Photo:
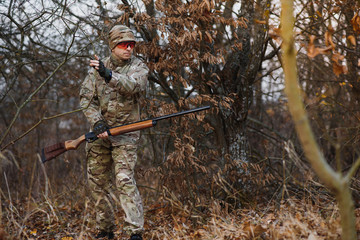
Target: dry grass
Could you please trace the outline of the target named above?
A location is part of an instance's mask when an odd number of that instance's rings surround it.
[[[156,200],[153,194],[154,189],[148,188],[141,188],[145,210],[145,239],[185,239],[201,239],[205,240],[216,239],[231,239],[235,240],[244,239],[272,239],[276,240],[287,239],[304,239],[308,240],[327,239],[340,239],[341,231],[338,210],[335,204],[328,195],[321,198],[309,197],[302,200],[289,198],[280,202],[276,200],[250,206],[244,206],[239,209],[233,210],[225,203],[210,199],[202,207],[192,208],[191,205],[179,200],[168,190],[164,191]],[[58,239],[62,240],[81,239],[92,239],[95,232],[95,224],[92,220],[95,214],[94,206],[89,199],[85,184],[81,182],[67,191],[57,194],[52,193],[50,185],[36,199],[29,193],[23,198],[19,198],[7,181],[6,175],[4,175],[6,190],[0,188],[0,240],[25,239]],[[121,232],[123,214],[120,207],[115,208],[116,216],[116,223],[119,228],[115,235],[120,239],[126,239]],[[357,226],[360,231],[360,209],[357,209]]]
[[[185,206],[182,212],[177,206],[171,210],[164,208],[160,209],[147,220],[154,223],[146,234],[147,239],[202,239],[206,240],[215,239],[232,239],[236,240],[241,239],[304,239],[312,240],[321,239],[340,239],[341,232],[337,207],[333,203],[325,207],[320,207],[319,205],[297,200],[288,200],[276,208],[276,203],[271,204],[273,208],[263,208],[257,205],[257,209],[242,209],[229,213],[220,207],[221,204],[213,203],[209,216],[205,218],[200,219],[205,222],[199,221],[199,216],[195,215],[191,215]]]
[[[167,198],[160,203],[145,206],[146,212],[145,239],[225,239],[306,239],[310,240],[321,239],[340,239],[341,232],[337,208],[335,204],[329,202],[325,207],[318,203],[311,203],[305,200],[288,200],[279,205],[274,202],[266,205],[259,205],[251,209],[243,208],[229,213],[226,207],[215,201],[211,203],[206,213],[196,211],[176,200]],[[59,239],[63,240],[76,239],[91,239],[94,232],[94,224],[90,219],[95,214],[94,209],[83,191],[73,198],[50,199],[45,197],[42,203],[14,201],[9,198],[1,202],[1,211],[2,215],[0,233],[0,239]],[[122,212],[117,209],[117,222],[120,229],[122,220]],[[115,234],[121,239],[121,230]],[[360,223],[360,213],[358,217]]]

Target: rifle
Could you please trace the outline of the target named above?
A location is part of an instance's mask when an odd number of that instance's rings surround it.
[[[108,129],[107,131],[109,135],[115,136],[130,132],[136,131],[152,127],[156,125],[158,121],[174,117],[196,112],[205,110],[210,108],[210,106],[205,106],[203,107],[197,108],[185,111],[175,113],[146,120],[142,120],[137,122],[127,124],[113,127]],[[92,142],[98,139],[94,132],[89,132],[85,134],[74,140],[69,140],[46,147],[41,150],[41,158],[43,163],[53,159],[65,152],[69,150],[75,150],[85,141]]]

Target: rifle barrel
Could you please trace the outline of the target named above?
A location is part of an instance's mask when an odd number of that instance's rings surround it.
[[[163,116],[158,117],[151,119],[154,121],[164,120],[165,119],[174,117],[183,115],[196,112],[205,110],[210,108],[210,106],[205,106],[203,107],[197,108],[189,110],[184,111],[171,114]]]

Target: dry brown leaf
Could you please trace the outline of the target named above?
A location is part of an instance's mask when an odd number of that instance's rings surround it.
[[[347,67],[340,62],[343,61],[345,57],[345,56],[340,54],[340,53],[337,52],[333,54],[331,60],[332,58],[333,64],[333,69],[334,73],[338,76],[341,74],[347,74]]]
[[[340,76],[340,74],[347,74],[348,72],[348,70],[346,66],[338,63],[334,61],[333,62],[333,72],[334,72],[336,76]]]
[[[330,46],[334,49],[335,49],[335,45],[332,39],[332,36],[333,30],[330,26],[329,29],[325,34],[325,42],[326,46]]]
[[[255,23],[260,24],[266,24],[266,21],[265,20],[261,20],[255,19]]]
[[[281,44],[280,35],[281,37],[281,30],[280,28],[272,27],[269,31],[269,36],[279,44]]]
[[[357,12],[352,19],[351,22],[351,23],[353,27],[353,29],[355,33],[360,34],[360,17]]]
[[[351,36],[348,36],[348,39],[350,43],[354,46],[356,46],[356,40],[354,36],[353,35],[349,35]]]
[[[266,231],[266,230],[267,229],[260,225],[254,225],[249,222],[245,222],[247,223],[244,223],[243,231],[245,232],[247,236],[252,237],[256,237],[260,235]]]
[[[339,60],[340,61],[344,60],[345,56],[340,54],[341,53],[336,52],[332,55],[332,59],[331,57],[332,61],[333,61],[339,64]]]
[[[307,52],[308,57],[312,58],[316,57],[320,53],[318,49],[319,48],[315,48],[314,41],[316,37],[313,34],[312,36],[311,34],[310,39],[308,46],[308,54]]]
[[[212,38],[211,34],[207,31],[205,33],[207,38],[206,39],[207,42],[211,43],[213,39]]]

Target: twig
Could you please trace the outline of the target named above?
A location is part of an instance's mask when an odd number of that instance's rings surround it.
[[[40,162],[40,165],[44,174],[45,184],[45,198],[48,198],[49,188],[50,186],[50,192],[51,190],[51,189],[48,178],[44,164],[42,164],[42,162],[40,154],[37,154],[39,162]]]
[[[89,201],[87,198],[85,201],[85,208],[83,212],[84,212],[83,221],[81,227],[81,231],[79,237],[79,239],[83,239],[84,233],[85,232],[87,231],[83,229],[85,228],[84,227],[86,223],[88,214],[87,213],[88,205]]]
[[[28,196],[28,200],[27,209],[29,212],[30,208],[30,202],[31,196],[33,185],[34,178],[36,166],[36,161],[34,161],[34,164],[32,170],[29,189]]]
[[[360,166],[360,158],[358,158],[355,163],[356,164],[353,164],[351,168],[345,177],[345,179],[348,183],[350,180],[356,172],[357,170]]]
[[[9,133],[15,122],[19,116],[22,109],[23,108],[30,102],[34,95],[38,93],[43,86],[49,81],[62,66],[66,63],[68,59],[68,55],[66,55],[66,57],[64,59],[56,68],[40,85],[34,92],[30,94],[26,100],[21,104],[17,110],[15,115],[12,120],[9,126],[0,140],[0,145],[1,145],[6,137]],[[70,47],[70,49],[72,45],[71,43]]]
[[[15,225],[20,229],[22,230],[17,234],[20,235],[22,233],[24,233],[26,237],[27,236],[26,232],[22,229],[19,223],[15,220],[13,212],[14,212],[14,209],[16,209],[12,202],[11,193],[10,195],[10,190],[7,178],[5,173],[4,171],[4,176],[8,192],[9,200],[10,204],[9,205],[9,209],[11,218],[11,222],[15,223],[13,224]]]
[[[14,144],[21,139],[27,135],[31,132],[42,123],[45,121],[54,119],[60,117],[70,114],[78,112],[84,110],[84,108],[80,108],[82,109],[78,109],[71,111],[59,114],[49,117],[44,117],[41,119],[35,124],[31,127],[24,133],[18,137],[14,140],[10,141],[8,144],[1,148],[1,152],[2,151],[9,147],[9,146]]]

